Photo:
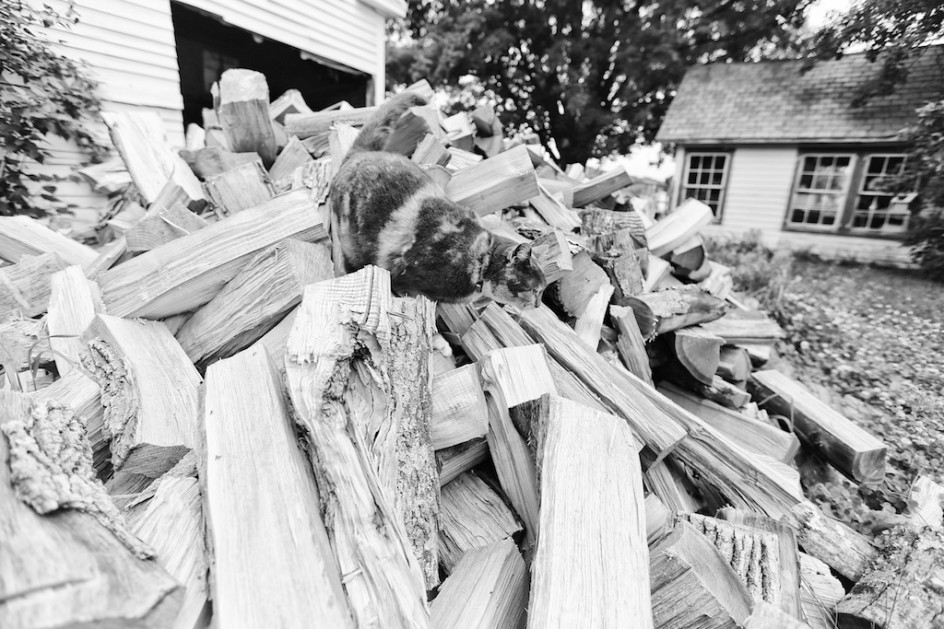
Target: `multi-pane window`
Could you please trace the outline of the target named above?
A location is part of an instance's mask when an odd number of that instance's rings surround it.
[[[681,199],[693,198],[703,202],[711,208],[716,220],[720,219],[724,198],[730,154],[726,153],[709,153],[697,152],[687,154],[686,170],[683,180],[683,185]]]
[[[871,155],[866,158],[866,162],[854,206],[851,226],[853,230],[876,231],[905,231],[909,212],[905,208],[895,207],[893,201],[895,194],[889,191],[889,184],[903,171],[905,159],[903,155]]]
[[[852,173],[852,156],[840,154],[810,154],[802,157],[788,213],[788,222],[792,225],[830,229],[836,229],[841,219],[845,199]]]

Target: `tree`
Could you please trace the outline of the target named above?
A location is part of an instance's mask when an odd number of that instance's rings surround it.
[[[95,95],[96,85],[75,62],[54,52],[40,30],[57,24],[67,26],[76,20],[71,3],[65,16],[60,16],[47,6],[37,10],[22,0],[4,0],[0,5],[0,98],[0,215],[25,214],[37,216],[49,211],[31,193],[26,184],[30,181],[39,181],[43,178],[32,173],[25,166],[29,159],[43,164],[49,154],[45,141],[46,134],[53,134],[75,142],[95,159],[102,158],[108,149],[98,142],[87,126],[98,114],[101,105]],[[40,198],[47,201],[55,201],[53,185],[46,185]]]
[[[905,130],[903,137],[912,142],[906,162],[905,172],[895,183],[899,192],[921,191],[922,204],[925,208],[922,213],[912,216],[909,232],[904,244],[911,247],[912,257],[929,276],[940,281],[944,281],[944,100],[930,103],[918,109],[916,124]]]
[[[864,84],[853,96],[853,105],[863,105],[869,98],[891,94],[897,84],[907,81],[909,61],[916,55],[922,54],[922,47],[941,41],[944,31],[944,4],[939,0],[901,0],[895,3],[884,0],[863,0],[834,22],[821,29],[812,39],[809,47],[814,59],[840,58],[851,49],[865,48],[867,58],[872,62],[881,61],[881,70],[873,79]]]
[[[455,85],[462,76],[473,75],[494,97],[503,122],[514,127],[531,126],[547,149],[566,163],[626,150],[639,139],[652,140],[686,68],[696,63],[751,60],[790,45],[810,0],[637,0],[584,0],[473,0],[466,2],[409,0],[408,41],[393,44],[388,52],[388,75],[399,83],[426,78],[436,86]]]

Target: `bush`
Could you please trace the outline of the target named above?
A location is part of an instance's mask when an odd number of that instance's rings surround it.
[[[773,309],[779,302],[793,271],[794,255],[789,250],[775,251],[763,244],[760,231],[752,230],[740,237],[705,237],[706,250],[710,259],[730,267],[735,290],[756,297],[767,309]]]
[[[911,248],[911,257],[931,279],[944,282],[944,210],[936,209],[925,215],[919,215],[912,217],[912,226],[903,244]]]
[[[39,30],[55,25],[69,26],[76,21],[71,3],[65,16],[60,16],[47,6],[37,10],[22,0],[0,2],[0,90],[0,215],[25,214],[39,216],[49,213],[49,206],[41,201],[55,202],[55,186],[46,184],[38,198],[32,196],[26,184],[30,181],[38,182],[45,179],[24,169],[28,159],[43,163],[49,154],[45,142],[45,135],[53,134],[75,142],[90,155],[91,161],[99,161],[107,152],[107,147],[100,144],[89,130],[88,124],[96,119],[100,110],[100,103],[95,94],[97,84],[86,76],[85,70],[75,62],[54,52]]]

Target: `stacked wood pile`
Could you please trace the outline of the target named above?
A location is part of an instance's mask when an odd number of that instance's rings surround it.
[[[95,252],[25,218],[0,218],[1,349],[5,384],[0,401],[0,626],[295,627],[833,627],[837,617],[849,626],[914,627],[940,615],[941,488],[922,482],[914,521],[933,524],[883,561],[867,538],[825,515],[803,496],[793,458],[802,446],[857,482],[882,479],[887,448],[783,374],[765,367],[782,332],[768,317],[739,303],[725,268],[708,260],[697,233],[712,218],[707,206],[689,200],[658,223],[613,204],[610,195],[634,182],[622,169],[575,181],[530,146],[507,140],[491,107],[446,118],[431,106],[413,109],[399,122],[390,145],[424,168],[449,197],[472,208],[490,230],[531,242],[551,283],[541,308],[521,311],[487,302],[451,305],[391,295],[389,274],[373,267],[337,277],[332,259],[326,202],[331,179],[372,107],[311,112],[295,93],[270,102],[262,75],[237,69],[223,75],[204,129],[191,129],[188,151],[172,152],[148,117],[115,113],[107,121],[137,192],[141,216],[114,242]],[[434,348],[437,328],[450,344],[451,354]]]

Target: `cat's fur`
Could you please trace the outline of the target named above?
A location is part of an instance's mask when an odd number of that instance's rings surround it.
[[[444,193],[419,166],[402,155],[383,151],[384,146],[401,115],[411,106],[426,104],[418,95],[408,93],[389,99],[364,126],[332,183],[329,203],[333,213],[332,229],[336,229],[343,256],[345,271],[350,272],[372,264],[390,271],[393,291],[402,295],[424,295],[437,301],[452,302],[467,301],[479,294],[522,307],[537,307],[546,283],[543,273],[531,256],[530,244],[517,245],[509,239],[490,233],[480,226],[473,212],[447,199]]]

